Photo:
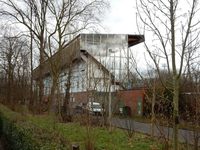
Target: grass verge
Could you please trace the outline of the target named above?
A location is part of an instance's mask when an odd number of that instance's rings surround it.
[[[80,146],[80,150],[86,150],[85,145],[89,142],[93,144],[95,150],[157,150],[161,149],[161,145],[156,141],[152,140],[149,136],[138,133],[135,133],[134,137],[130,139],[127,135],[125,131],[117,128],[114,128],[111,132],[107,128],[86,126],[82,126],[78,123],[59,123],[52,117],[43,115],[43,116],[24,115],[14,112],[2,105],[0,105],[1,119],[1,123],[0,128],[2,133],[7,136],[8,142],[12,143],[13,147],[15,147],[11,149],[18,149],[23,146],[26,147],[22,149],[33,149],[54,150],[71,149],[71,144],[77,144]]]

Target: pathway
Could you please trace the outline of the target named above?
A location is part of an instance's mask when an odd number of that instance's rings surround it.
[[[151,124],[149,123],[145,123],[137,122],[131,119],[125,119],[113,118],[112,120],[112,124],[117,127],[125,129],[134,129],[135,131],[151,135]],[[195,134],[199,136],[200,136],[200,132],[198,131],[196,132],[188,130],[180,129],[179,130],[179,141],[181,142],[193,144],[194,142],[194,136]],[[154,135],[158,137],[159,137],[163,136],[168,137],[168,135],[171,140],[173,137],[173,130],[172,128],[168,128],[163,126],[158,126],[154,128]]]

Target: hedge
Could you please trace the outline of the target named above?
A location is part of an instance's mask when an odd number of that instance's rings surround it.
[[[0,105],[0,133],[4,138],[6,142],[6,148],[10,150],[62,150],[67,149],[67,143],[65,139],[58,133],[55,131],[50,131],[46,129],[41,128],[38,126],[28,121],[24,115],[24,117],[21,115],[8,109],[4,106]]]

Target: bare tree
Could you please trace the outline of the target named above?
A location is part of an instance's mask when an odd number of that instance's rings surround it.
[[[48,0],[42,0],[44,1],[36,0],[26,1],[26,0],[19,2],[15,0],[9,0],[7,1],[1,0],[0,3],[2,7],[1,8],[0,13],[2,16],[6,16],[10,17],[19,23],[23,25],[27,28],[27,30],[31,31],[30,33],[34,35],[35,39],[36,44],[37,43],[39,50],[40,54],[40,58],[39,60],[40,64],[42,64],[44,61],[44,56],[45,42],[46,44],[45,37],[45,32],[46,22],[47,10]],[[43,85],[42,76],[43,66],[44,65],[40,65],[40,69],[39,86],[40,90],[39,91],[39,107],[42,100],[43,92]],[[33,11],[29,11],[32,9],[33,9]]]
[[[6,98],[7,104],[9,104],[14,107],[19,101],[23,101],[28,98],[28,93],[30,93],[26,91],[29,89],[29,59],[26,57],[29,55],[28,42],[23,38],[19,36],[13,36],[9,35],[8,29],[7,32],[2,38],[0,42],[0,46],[1,50],[0,55],[0,61],[2,62],[0,66],[4,71],[6,78],[6,83],[5,81],[6,87],[6,92],[7,96]],[[14,31],[9,31],[12,32]]]
[[[51,28],[47,28],[47,32],[49,33],[48,40],[48,48],[45,52],[49,62],[51,71],[51,76],[53,81],[51,93],[51,97],[54,97],[55,87],[58,87],[58,82],[59,76],[62,70],[62,61],[64,61],[60,59],[62,55],[60,51],[64,50],[66,47],[67,42],[69,42],[70,38],[70,37],[74,37],[79,33],[84,30],[93,28],[95,25],[99,25],[100,21],[99,16],[104,10],[108,5],[104,0],[100,0],[84,1],[74,0],[68,1],[64,1],[62,0],[58,3],[57,1],[53,1],[49,2],[48,9],[49,9],[51,18],[55,21],[55,25]],[[71,80],[71,74],[70,72],[73,60],[75,57],[74,51],[75,51],[77,45],[72,42],[72,46],[68,49],[69,57],[63,59],[68,59],[68,61],[66,65],[65,63],[65,68],[67,68],[69,72],[68,73],[68,80]],[[70,81],[67,81],[66,85],[66,95],[69,95],[69,91],[70,87],[69,86],[71,85]],[[52,51],[57,51],[58,56],[56,60],[50,59],[53,56],[54,52]],[[71,96],[66,96],[64,100],[64,104],[66,108],[69,100],[68,98]],[[52,98],[49,100],[52,101]],[[58,89],[57,92],[59,93]]]
[[[186,62],[187,61],[186,54],[189,53],[198,47],[198,41],[199,29],[198,31],[199,24],[199,20],[196,18],[198,14],[198,0],[187,1],[181,2],[183,1],[173,0],[165,1],[161,0],[157,1],[151,0],[146,1],[142,0],[137,0],[137,10],[140,21],[145,25],[145,31],[149,31],[153,33],[153,36],[155,40],[153,43],[156,43],[151,47],[146,41],[145,45],[146,49],[154,63],[159,74],[160,67],[159,62],[155,56],[159,56],[166,65],[169,73],[172,77],[171,87],[173,90],[173,135],[174,133],[173,140],[173,148],[176,150],[178,149],[178,136],[179,114],[179,93],[180,79],[182,72],[183,74],[184,67],[187,67]],[[192,49],[188,48],[192,41],[196,46],[192,47]],[[181,9],[184,2],[185,2],[187,6],[185,10]],[[193,34],[193,39],[189,40],[189,34]]]
[[[158,131],[160,139],[162,143],[164,149],[169,149],[169,132],[169,128],[171,124],[172,110],[171,103],[172,105],[172,94],[170,88],[168,84],[171,79],[167,71],[162,69],[159,70],[160,74],[160,78],[158,74],[156,69],[147,62],[147,68],[150,68],[145,72],[147,73],[141,73],[139,70],[138,65],[136,59],[132,54],[130,63],[131,62],[135,68],[135,70],[140,77],[142,82],[142,85],[145,90],[144,93],[145,97],[144,106],[144,117],[150,117],[151,121],[151,135],[153,139],[155,135],[155,131]],[[165,125],[165,128],[168,128],[168,130],[164,129],[163,125]],[[161,78],[162,78],[162,83],[160,79]],[[165,86],[162,85],[164,84]]]
[[[1,0],[0,3],[6,7],[2,7],[0,13],[5,16],[10,16],[23,25],[30,31],[31,38],[33,38],[38,46],[40,54],[40,61],[39,89],[39,103],[41,103],[43,95],[43,83],[42,78],[43,74],[42,72],[44,68],[43,63],[46,56],[50,65],[51,74],[53,81],[51,98],[54,95],[58,80],[62,65],[59,59],[60,57],[55,61],[55,60],[50,59],[56,51],[60,51],[64,49],[68,41],[75,35],[81,31],[90,28],[95,28],[100,21],[99,16],[107,5],[108,3],[104,0],[94,0],[90,1],[70,0],[69,1],[61,0],[57,1],[53,0],[52,1],[46,0],[43,1],[39,0],[33,0],[29,1],[25,0],[21,1],[20,3],[15,0],[9,0],[7,1]]]

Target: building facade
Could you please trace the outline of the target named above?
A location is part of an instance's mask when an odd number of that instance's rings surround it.
[[[106,100],[109,95],[105,93],[111,92],[113,93],[120,90],[127,90],[129,87],[130,59],[129,48],[144,41],[144,36],[140,35],[114,34],[80,34],[66,45],[65,49],[60,51],[55,54],[50,59],[53,61],[59,60],[59,63],[61,67],[59,79],[60,94],[65,96],[65,85],[69,79],[70,74],[70,91],[71,101],[75,104],[85,103],[92,100],[102,102],[106,104]],[[48,60],[46,60],[43,65],[44,65],[43,75],[44,91],[44,96],[48,96],[51,91],[52,81],[51,72],[50,72]],[[39,77],[39,67],[34,70],[34,79],[37,81]],[[73,58],[68,56],[73,53]],[[69,62],[71,63],[69,68]]]

